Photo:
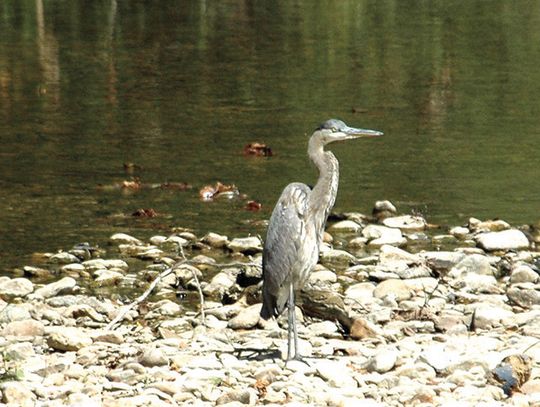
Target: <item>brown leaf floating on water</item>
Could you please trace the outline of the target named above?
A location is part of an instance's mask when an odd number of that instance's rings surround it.
[[[121,188],[126,189],[137,190],[141,188],[141,183],[137,178],[136,180],[132,180],[130,181],[124,180],[121,185]]]
[[[244,148],[244,155],[250,155],[262,157],[269,157],[273,155],[273,153],[270,147],[263,143],[255,142],[247,144]]]
[[[132,213],[132,216],[137,217],[150,217],[152,218],[158,216],[158,213],[152,208],[141,208]]]
[[[199,194],[202,200],[211,200],[218,197],[224,197],[231,198],[240,194],[237,188],[234,184],[228,185],[220,183],[222,182],[217,182],[214,186],[210,185],[207,185],[200,189]]]
[[[256,201],[252,200],[251,200],[249,201],[248,201],[245,207],[246,210],[253,211],[257,211],[261,210],[262,206],[262,204]]]

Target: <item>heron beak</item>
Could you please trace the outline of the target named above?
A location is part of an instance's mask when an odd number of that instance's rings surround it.
[[[378,137],[383,135],[384,133],[379,131],[367,129],[360,129],[351,127],[347,127],[347,128],[342,130],[342,132],[346,134],[348,139],[349,138],[353,139],[355,138],[372,137]]]

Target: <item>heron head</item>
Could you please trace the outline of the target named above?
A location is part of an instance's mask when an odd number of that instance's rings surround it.
[[[321,134],[324,144],[327,144],[332,142],[367,137],[373,137],[382,136],[384,133],[378,131],[366,129],[355,128],[347,126],[343,121],[336,119],[330,119],[319,126],[319,127],[315,130]]]

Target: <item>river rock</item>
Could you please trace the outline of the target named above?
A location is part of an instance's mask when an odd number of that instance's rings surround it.
[[[145,350],[139,359],[139,362],[144,366],[148,367],[163,366],[168,365],[169,361],[161,349],[152,347]]]
[[[229,242],[228,246],[227,244],[228,249],[234,252],[240,252],[247,255],[254,254],[262,251],[262,247],[260,239],[256,237],[248,237],[244,238],[236,238]]]
[[[504,319],[513,317],[514,313],[510,310],[504,307],[487,304],[483,304],[475,309],[473,316],[473,323],[474,328],[479,329],[492,329],[501,326]]]
[[[358,233],[362,229],[361,225],[351,220],[344,220],[336,223],[332,225],[328,228],[329,231],[333,233],[351,233],[349,234]]]
[[[6,277],[0,277],[0,298],[8,300],[19,297],[24,297],[29,294],[33,292],[34,288],[33,284],[30,280],[23,278],[18,278],[10,279]]]
[[[60,264],[67,264],[76,263],[80,262],[79,258],[72,254],[67,252],[60,252],[53,255],[48,259],[49,263]]]
[[[366,367],[368,372],[386,373],[392,369],[395,365],[397,361],[398,357],[398,352],[394,349],[379,349],[375,355],[370,358]]]
[[[380,201],[376,201],[374,205],[374,207],[372,211],[373,215],[378,219],[383,219],[389,216],[392,216],[397,213],[397,209],[396,208],[390,201],[386,200],[382,200]]]
[[[513,268],[510,276],[510,283],[514,284],[519,283],[534,283],[538,282],[540,276],[533,270],[530,266],[522,264],[517,266]]]
[[[449,275],[450,278],[459,278],[468,273],[473,273],[492,276],[495,274],[495,270],[492,268],[488,258],[485,256],[477,254],[473,254],[467,256],[464,258],[450,270]]]
[[[468,224],[469,224],[469,228],[475,232],[495,232],[510,229],[510,225],[503,220],[493,220],[481,221],[475,218],[470,218]]]
[[[235,285],[236,278],[224,270],[225,271],[220,272],[213,277],[209,284],[206,285],[203,289],[203,293],[207,296],[215,298],[222,298],[227,291]]]
[[[360,340],[368,338],[375,338],[382,335],[382,330],[376,325],[364,318],[360,317],[353,318],[353,321],[350,330],[350,334],[351,338],[356,340]]]
[[[309,275],[309,282],[313,284],[320,283],[335,283],[337,280],[337,274],[332,271],[325,268],[323,268],[323,269],[311,272]]]
[[[529,247],[529,242],[524,233],[516,229],[511,229],[498,232],[481,233],[475,238],[479,245],[479,246],[488,251],[504,250],[502,251],[525,249]]]
[[[32,337],[42,336],[44,333],[44,325],[42,322],[31,319],[27,319],[29,320],[14,321],[7,324],[4,328],[2,332],[2,336]]]
[[[216,233],[210,232],[201,239],[203,243],[215,248],[225,248],[229,242],[228,237],[224,235],[221,235]]]
[[[8,323],[10,322],[31,319],[31,316],[27,306],[19,304],[8,304],[0,308],[0,323]]]
[[[456,226],[458,227],[454,227],[449,230],[449,233],[454,236],[458,239],[465,239],[470,234],[470,230],[468,228],[460,226]]]
[[[261,303],[250,306],[242,310],[238,315],[231,319],[228,323],[228,327],[234,329],[250,329],[255,327],[259,321],[260,317]]]
[[[345,297],[363,303],[366,298],[371,298],[374,296],[374,292],[376,285],[370,282],[365,282],[361,283],[354,284],[348,287],[345,292]]]
[[[343,268],[347,267],[355,262],[355,256],[343,250],[333,249],[321,251],[320,256],[320,261],[323,265],[332,267]]]
[[[384,245],[380,247],[379,260],[381,264],[393,263],[398,262],[403,262],[408,265],[422,263],[423,259],[417,255],[413,254],[401,249],[394,246],[388,245]]]
[[[419,256],[424,258],[431,267],[436,270],[441,271],[446,271],[450,269],[459,263],[466,255],[463,253],[458,252],[442,251],[429,251],[419,253]]]
[[[381,299],[385,298],[389,296],[393,298],[397,301],[401,301],[409,299],[412,297],[412,291],[405,281],[396,279],[390,279],[381,282],[378,284],[373,293],[374,297]]]
[[[525,288],[523,289],[513,286],[507,290],[507,295],[509,300],[524,308],[529,308],[535,305],[540,305],[540,290]]]
[[[406,243],[406,239],[402,235],[401,230],[396,228],[391,228],[384,226],[371,224],[362,229],[362,235],[368,239],[368,246],[373,247],[380,247],[384,245],[389,245],[398,246],[402,245]]]
[[[79,328],[71,327],[55,327],[49,331],[47,338],[47,343],[51,348],[62,351],[76,351],[92,344],[92,340],[86,331]]]
[[[144,243],[138,239],[134,237],[124,233],[116,233],[110,237],[110,241],[115,244],[117,244],[142,245]]]
[[[106,286],[111,286],[116,284],[124,278],[124,275],[121,273],[113,270],[105,269],[101,269],[99,270],[95,270],[93,273],[95,280],[94,280],[98,285],[103,287]]]
[[[44,298],[48,298],[56,296],[60,294],[64,294],[72,292],[76,285],[76,280],[70,277],[65,277],[55,282],[48,284],[34,291],[34,296]]]
[[[6,406],[28,407],[32,407],[35,405],[36,395],[23,383],[12,381],[8,381],[10,382],[0,383],[0,389],[2,393],[2,401],[8,405]]]
[[[402,216],[392,217],[388,217],[384,219],[382,223],[386,226],[392,228],[398,228],[404,231],[410,232],[413,231],[420,231],[426,229],[427,223],[425,219],[419,216],[404,215]]]

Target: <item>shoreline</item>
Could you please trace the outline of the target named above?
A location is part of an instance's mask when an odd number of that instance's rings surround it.
[[[200,237],[182,229],[169,236],[153,236],[147,243],[122,232],[111,236],[111,247],[106,250],[80,244],[69,251],[45,255],[39,266],[24,266],[21,275],[0,278],[0,404],[23,406],[111,406],[240,405],[449,406],[540,406],[540,233],[533,229],[520,230],[501,220],[483,221],[471,218],[467,226],[448,227],[448,233],[440,233],[419,216],[399,215],[389,201],[372,218],[358,213],[345,214],[327,228],[326,245],[297,307],[301,351],[307,363],[281,360],[286,349],[286,318],[266,322],[259,320],[261,241],[256,237],[229,238],[212,232]]]

